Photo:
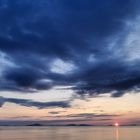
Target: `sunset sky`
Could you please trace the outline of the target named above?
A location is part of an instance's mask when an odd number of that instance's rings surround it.
[[[104,125],[114,124],[117,122],[121,125],[128,124],[136,124],[140,125],[140,0],[0,0],[0,124],[5,124],[15,122],[27,122],[40,121],[44,124],[49,124],[53,125],[60,124],[81,124]]]

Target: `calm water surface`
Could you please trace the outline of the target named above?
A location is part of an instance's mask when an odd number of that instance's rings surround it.
[[[0,140],[140,140],[140,127],[121,127],[117,128],[111,127],[0,127]]]

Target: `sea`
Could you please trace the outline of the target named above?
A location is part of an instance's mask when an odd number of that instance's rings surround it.
[[[140,127],[136,126],[126,127],[83,127],[82,126],[66,127],[59,126],[55,127],[56,126],[50,127],[45,127],[43,126],[39,127],[29,126],[25,127],[17,126],[15,127],[0,127],[0,140],[140,140]]]

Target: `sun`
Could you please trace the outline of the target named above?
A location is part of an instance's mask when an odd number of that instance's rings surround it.
[[[113,124],[117,127],[119,126],[119,123],[115,122],[117,123]]]

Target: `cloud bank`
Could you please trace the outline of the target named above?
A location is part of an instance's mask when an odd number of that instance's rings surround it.
[[[27,107],[37,107],[39,109],[51,108],[56,107],[66,108],[70,107],[70,103],[68,101],[64,101],[50,102],[40,102],[24,99],[10,98],[8,98],[0,97],[0,104],[1,108],[5,103],[9,102],[7,103],[12,103]]]
[[[140,0],[100,0],[102,1],[94,0],[43,0],[37,1],[39,0],[2,0],[0,3],[0,69],[0,91],[12,91],[31,92],[43,90],[47,90],[56,86],[72,86],[72,89],[76,91],[77,94],[82,95],[88,94],[92,96],[106,93],[110,93],[112,97],[118,97],[123,95],[124,93],[132,91],[139,91],[140,87],[140,74],[139,65],[140,59],[139,55],[140,45],[138,38],[140,32],[139,23],[139,15],[140,13],[139,8]],[[59,106],[59,103],[51,104],[42,104],[24,100],[19,103],[28,106],[37,106],[41,107],[52,106]],[[8,102],[18,102],[15,100],[8,99]],[[67,105],[61,103],[60,107],[66,107]]]

